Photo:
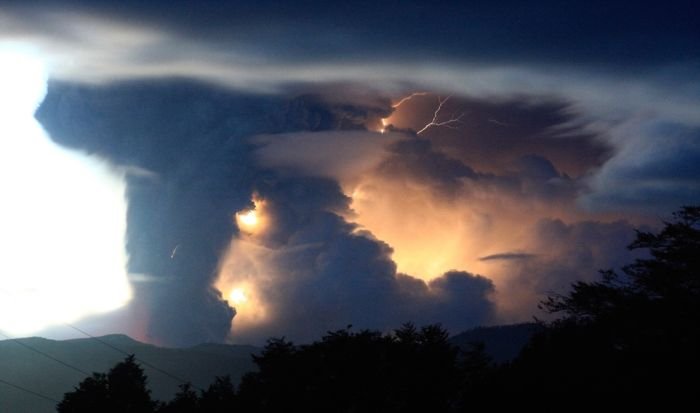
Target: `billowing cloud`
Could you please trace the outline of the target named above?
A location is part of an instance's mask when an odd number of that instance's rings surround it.
[[[591,192],[581,198],[581,204],[588,208],[601,210],[628,209],[656,213],[672,210],[679,205],[697,204],[700,200],[700,129],[676,123],[660,124],[642,121],[632,121],[619,127],[619,149],[615,157],[605,164],[598,173],[590,177]]]
[[[488,279],[463,272],[450,272],[428,283],[407,275],[397,274],[395,264],[391,258],[391,247],[347,222],[339,214],[347,209],[349,201],[334,182],[319,178],[278,179],[274,184],[258,189],[261,200],[257,204],[258,213],[269,222],[265,227],[234,239],[222,264],[217,287],[239,304],[233,327],[233,339],[242,342],[259,342],[272,335],[283,335],[294,340],[309,341],[326,332],[351,324],[358,328],[389,329],[404,322],[433,323],[440,322],[454,332],[490,321],[494,313],[490,298],[494,286]]]
[[[630,224],[616,220],[621,214],[592,214],[577,207],[581,199],[595,192],[589,181],[616,159],[617,153],[592,132],[574,133],[564,127],[574,120],[560,115],[561,105],[534,106],[509,102],[485,101],[482,107],[518,118],[535,111],[542,120],[521,143],[517,130],[501,136],[500,161],[489,164],[486,156],[470,166],[467,153],[489,143],[465,123],[456,131],[435,128],[423,138],[399,129],[382,134],[362,127],[377,128],[377,118],[408,119],[403,107],[391,111],[388,99],[340,99],[306,95],[296,98],[229,92],[201,84],[181,82],[139,83],[91,87],[54,83],[38,115],[58,142],[109,157],[115,162],[146,173],[128,175],[130,272],[137,274],[131,316],[146,320],[142,335],[150,340],[177,345],[209,340],[259,341],[280,333],[303,341],[345,324],[386,329],[406,321],[445,323],[453,331],[482,323],[529,320],[543,294],[564,288],[573,280],[595,274],[598,269],[620,264],[628,256],[623,246],[632,233]],[[237,227],[234,213],[255,207],[260,226]],[[576,164],[568,149],[590,154]],[[475,113],[485,112],[476,99],[468,101]],[[462,144],[446,134],[464,133]]]
[[[431,4],[412,2],[338,6],[313,1],[296,4],[200,2],[197,7],[178,2],[109,2],[72,0],[64,2],[27,1],[0,5],[0,43],[20,44],[47,63],[53,82],[37,116],[58,144],[109,159],[126,175],[128,206],[127,246],[134,299],[118,323],[144,339],[176,346],[229,338],[241,341],[282,334],[304,340],[345,324],[385,329],[410,319],[417,322],[441,321],[454,330],[481,323],[529,319],[540,296],[630,257],[624,248],[633,225],[645,224],[685,203],[698,202],[698,74],[700,27],[690,5],[674,2],[653,13],[633,3],[599,9],[586,2],[532,4],[483,2]],[[435,114],[438,95],[449,98],[440,115],[458,117],[453,129],[434,127],[417,134]],[[424,93],[394,108],[399,99],[416,90]]]
[[[509,97],[521,95],[574,97],[574,106],[610,123],[652,109],[657,116],[697,124],[694,107],[699,103],[692,85],[697,84],[699,54],[693,50],[700,35],[687,5],[669,6],[654,14],[639,9],[633,2],[601,14],[584,1],[563,8],[556,3],[525,7],[514,1],[505,6],[446,3],[442,5],[407,3],[395,8],[391,4],[337,8],[313,1],[306,7],[262,3],[229,5],[219,2],[209,3],[207,7],[165,7],[128,2],[117,8],[107,2],[63,1],[59,7],[51,2],[35,1],[3,6],[1,39],[31,44],[51,64],[53,76],[66,81],[101,83],[132,79],[194,78],[238,89],[272,92],[305,85],[348,83],[368,85],[387,92],[400,93],[414,88],[479,97]],[[647,36],[634,36],[643,28]]]
[[[37,115],[56,141],[70,147],[103,155],[115,163],[151,171],[147,174],[131,174],[127,176],[128,221],[127,230],[127,250],[129,254],[129,273],[140,274],[133,278],[134,297],[128,317],[132,317],[131,326],[140,326],[135,333],[131,328],[127,331],[149,341],[173,345],[183,345],[206,341],[222,341],[228,334],[234,311],[212,287],[219,256],[235,231],[231,213],[248,205],[254,172],[249,170],[246,143],[236,138],[248,128],[262,132],[269,131],[265,114],[270,100],[220,93],[210,88],[188,84],[133,84],[103,88],[82,87],[53,83]],[[232,118],[245,121],[232,123]]]
[[[352,152],[344,152],[343,167],[337,167],[337,155],[322,147],[307,143],[323,139],[324,134],[302,133],[284,139],[294,139],[299,146],[285,157],[283,149],[289,142],[270,140],[257,150],[259,160],[265,166],[274,168],[283,164],[279,158],[286,158],[285,169],[309,172],[316,170],[339,181],[346,195],[351,198],[350,211],[340,212],[349,220],[391,246],[390,256],[400,271],[419,278],[431,284],[444,273],[456,268],[486,275],[495,287],[490,296],[496,304],[496,320],[525,321],[534,314],[537,302],[553,291],[563,291],[572,281],[596,275],[599,269],[617,265],[630,256],[624,248],[633,233],[630,223],[614,220],[615,215],[592,214],[578,208],[579,199],[590,191],[586,181],[608,158],[590,157],[587,163],[580,162],[578,177],[571,177],[557,169],[554,164],[565,164],[575,156],[561,148],[580,148],[579,153],[609,154],[610,149],[592,134],[558,136],[555,131],[563,125],[559,105],[547,105],[538,109],[542,119],[548,119],[527,136],[524,146],[516,132],[501,137],[502,142],[514,144],[502,146],[500,157],[509,162],[495,162],[487,166],[488,172],[473,168],[460,159],[471,148],[488,145],[490,136],[483,138],[467,124],[457,129],[433,129],[425,139],[410,133],[392,132],[392,136],[401,138],[389,144],[383,142],[379,133],[364,132],[367,141],[374,142],[374,168],[368,169],[364,159],[358,159],[357,175],[349,177],[345,171],[352,170]],[[502,105],[518,117],[533,110],[531,106],[503,101]],[[339,132],[334,132],[333,139],[364,142],[356,136],[363,132]],[[549,221],[576,229],[559,232],[556,237],[546,230]],[[442,146],[444,134],[463,134],[461,145],[456,139],[451,146]],[[408,116],[399,108],[391,117],[396,120]],[[608,244],[602,258],[594,245]],[[498,111],[496,102],[484,102],[485,107]],[[476,101],[471,101],[472,109],[482,110]],[[572,140],[557,148],[557,140]],[[552,161],[537,153],[546,153],[554,157]],[[561,245],[576,246],[573,250],[562,249]],[[265,153],[276,153],[279,157],[271,158]],[[571,232],[584,235],[568,236]]]
[[[376,168],[378,164],[382,162],[386,154],[384,148],[402,138],[402,135],[393,133],[369,133],[365,131],[347,132],[332,131],[311,133],[305,132],[257,136],[253,142],[261,147],[256,152],[259,161],[265,166],[279,170],[289,169],[289,173],[310,176],[319,176],[347,180],[352,180]]]
[[[429,137],[433,145],[444,153],[482,171],[489,172],[501,172],[508,168],[535,168],[534,158],[522,158],[533,154],[556,163],[556,168],[572,176],[578,176],[603,163],[612,156],[613,150],[611,143],[606,140],[604,134],[596,133],[586,128],[585,121],[571,102],[550,97],[527,96],[480,99],[452,96],[444,105],[443,118],[448,114],[461,116],[458,128],[432,128],[423,135]],[[397,127],[419,130],[431,119],[439,98],[434,94],[423,94],[405,102],[387,121]]]
[[[276,329],[307,340],[329,328],[342,327],[337,320],[384,329],[419,316],[438,320],[437,300],[459,302],[439,289],[426,289],[418,302],[402,294],[388,246],[370,236],[354,234],[354,227],[337,214],[346,212],[349,201],[335,181],[312,176],[324,173],[298,169],[271,173],[257,166],[259,160],[253,151],[272,141],[285,146],[329,148],[324,139],[337,143],[332,132],[315,132],[310,139],[290,133],[271,136],[270,132],[300,129],[353,127],[345,121],[348,112],[357,112],[347,103],[341,112],[317,103],[314,97],[289,100],[228,93],[192,84],[128,84],[105,87],[83,87],[54,83],[38,115],[57,141],[81,150],[98,153],[132,169],[149,172],[128,175],[129,225],[128,229],[129,271],[133,273],[134,301],[122,317],[133,318],[129,332],[154,342],[181,345],[206,340],[222,341],[230,332],[234,301],[213,288],[220,254],[233,235],[235,249],[241,246],[246,255],[236,265],[245,267],[251,258],[264,268],[265,277],[250,280],[258,289],[273,281],[265,301],[267,319],[276,314],[270,323],[245,330],[246,312],[239,310],[241,338],[262,340]],[[255,245],[244,241],[234,224],[233,213],[250,207],[250,196],[255,190],[265,197],[271,231]],[[481,299],[465,302],[464,307],[479,309],[466,324],[454,323],[462,328],[487,319],[491,313],[489,297],[490,281],[475,278],[475,293]],[[285,329],[280,326],[302,326],[302,316],[332,311],[330,290],[313,286],[322,282],[331,283],[345,307],[324,323],[312,323],[307,332],[299,327]],[[350,130],[345,153],[356,163],[368,154],[379,144],[354,139]],[[362,297],[371,292],[377,295],[374,311],[366,311],[367,301]],[[253,131],[268,133],[266,140],[245,138]],[[317,307],[311,308],[306,294],[319,294]],[[398,138],[370,134],[380,142],[389,142]],[[128,322],[116,320],[114,325],[129,326]],[[297,275],[287,277],[289,268]],[[148,100],[147,106],[133,105]],[[243,276],[238,272],[233,275],[236,280]],[[378,160],[366,164],[370,169]],[[159,119],[174,119],[170,124]]]

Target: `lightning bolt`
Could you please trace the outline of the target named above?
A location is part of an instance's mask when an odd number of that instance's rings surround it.
[[[445,104],[452,96],[448,96],[443,99],[438,96],[438,105],[434,112],[433,119],[415,134],[419,135],[432,127],[444,127],[452,129],[457,129],[456,124],[462,123],[463,113],[456,117],[453,116],[446,120],[439,121],[440,114]],[[415,92],[402,98],[396,103],[392,104],[392,108],[396,109],[406,102],[418,96],[425,96],[429,94],[428,92]],[[378,130],[380,133],[384,133],[388,124],[387,118],[382,118],[381,121],[382,127]]]
[[[420,96],[424,96],[428,94],[428,92],[415,92],[401,99],[396,103],[392,104],[392,108],[396,109],[397,108],[407,101],[410,100],[415,97]]]
[[[452,129],[457,129],[456,124],[462,123],[461,120],[465,113],[463,113],[456,117],[453,116],[448,119],[443,121],[439,121],[438,119],[445,103],[449,100],[451,96],[447,96],[447,97],[443,99],[438,96],[438,105],[434,112],[432,120],[428,123],[420,130],[415,134],[419,135],[427,130],[432,127],[444,127]]]
[[[402,105],[402,104],[411,99],[418,96],[424,96],[428,94],[428,92],[415,92],[411,94],[402,98],[397,102],[392,104],[391,107],[394,109],[396,109]],[[380,119],[382,125],[378,132],[385,133],[386,129],[388,125],[388,117]]]

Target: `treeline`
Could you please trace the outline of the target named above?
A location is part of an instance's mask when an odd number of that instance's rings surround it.
[[[551,296],[541,304],[545,310],[560,315],[556,321],[545,324],[515,360],[504,364],[494,364],[478,344],[461,351],[449,343],[447,332],[438,326],[416,327],[408,323],[390,334],[348,328],[330,333],[310,345],[296,345],[283,339],[272,339],[254,360],[259,370],[246,374],[236,390],[229,378],[219,378],[207,389],[196,389],[184,384],[173,400],[163,403],[151,401],[143,372],[133,358],[128,358],[105,374],[95,374],[66,395],[58,407],[58,413],[79,412],[273,412],[294,411],[317,412],[464,412],[477,409],[535,408],[541,411],[565,411],[616,406],[628,409],[662,402],[668,411],[674,403],[697,403],[700,392],[700,207],[685,207],[657,233],[639,232],[630,248],[647,250],[646,256],[623,268],[621,272],[605,271],[598,282],[576,282],[568,294]]]

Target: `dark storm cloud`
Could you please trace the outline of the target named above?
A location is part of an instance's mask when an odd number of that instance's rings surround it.
[[[570,128],[575,121],[562,104],[453,99],[450,104],[464,104],[488,125],[482,137],[465,126],[456,132],[468,135],[447,145],[441,139],[452,130],[435,129],[424,137],[398,132],[381,135],[362,128],[391,113],[388,99],[376,94],[344,90],[348,97],[327,91],[293,97],[235,92],[182,80],[162,82],[130,82],[98,87],[53,82],[37,115],[56,142],[105,157],[128,168],[128,249],[133,277],[135,292],[134,313],[148,321],[147,337],[165,344],[184,345],[206,340],[221,341],[228,335],[234,311],[214,287],[218,262],[230,239],[239,236],[231,215],[250,206],[251,193],[261,196],[272,225],[257,241],[264,251],[260,272],[245,279],[259,284],[271,318],[257,328],[233,329],[236,340],[259,340],[280,333],[303,341],[351,323],[359,327],[389,329],[405,321],[442,322],[453,331],[510,316],[497,315],[493,295],[525,304],[516,307],[521,319],[542,292],[564,288],[572,281],[627,258],[619,243],[630,231],[629,224],[571,223],[544,220],[534,228],[526,255],[498,252],[499,231],[467,234],[471,237],[486,237],[480,262],[505,264],[498,287],[489,279],[456,270],[429,282],[398,273],[391,246],[343,219],[352,215],[349,199],[338,186],[359,173],[403,184],[399,189],[422,187],[436,200],[454,202],[456,212],[467,207],[479,212],[491,228],[499,219],[523,220],[505,204],[520,205],[528,211],[541,202],[575,216],[574,203],[584,182],[559,171],[559,166],[588,171],[606,164],[610,149],[594,135]],[[500,139],[503,159],[485,170],[468,164],[466,154],[481,150],[495,139]],[[682,160],[680,169],[687,169],[692,183],[693,170]],[[690,142],[692,135],[684,134],[679,149]],[[505,125],[487,121],[496,114]],[[577,168],[570,152],[581,155]],[[512,129],[502,135],[490,128]],[[576,247],[561,249],[568,242]],[[487,165],[485,154],[479,165]]]
[[[25,14],[35,15],[38,11],[78,11],[146,25],[219,46],[233,46],[241,53],[261,59],[273,57],[286,61],[367,58],[386,58],[388,52],[395,58],[414,58],[435,59],[508,61],[513,60],[597,66],[619,66],[629,70],[643,71],[645,67],[683,60],[696,61],[700,57],[695,46],[700,40],[699,22],[690,1],[673,1],[664,3],[664,7],[645,7],[631,1],[600,5],[584,1],[565,2],[549,1],[528,4],[517,1],[494,2],[483,1],[461,2],[386,1],[382,2],[356,1],[339,4],[308,0],[289,3],[267,0],[250,2],[201,1],[196,4],[186,1],[149,2],[129,1],[64,1],[59,4],[46,1],[30,1],[18,2]]]
[[[563,294],[570,290],[572,283],[579,281],[593,282],[599,280],[601,270],[618,270],[640,256],[639,252],[630,250],[626,248],[636,236],[633,227],[628,221],[617,221],[607,222],[587,220],[566,223],[558,219],[542,218],[529,228],[526,244],[529,253],[513,252],[495,254],[479,258],[484,265],[482,272],[496,276],[497,294],[500,309],[498,318],[502,322],[522,322],[534,315],[538,317],[548,317],[548,315],[536,310],[538,302],[553,294]]]
[[[519,97],[499,98],[470,98],[453,96],[445,103],[443,116],[462,114],[461,122],[457,128],[430,128],[423,136],[428,137],[437,149],[455,158],[460,159],[482,171],[502,171],[510,167],[521,169],[526,168],[533,172],[535,168],[548,168],[545,164],[535,165],[536,159],[528,156],[534,154],[553,161],[558,169],[575,176],[580,175],[600,165],[613,155],[613,146],[602,137],[585,129],[585,124],[570,103],[552,98]],[[396,117],[389,119],[399,127],[418,130],[430,120],[437,103],[437,97],[433,94],[421,95],[403,103]]]
[[[233,310],[212,287],[220,257],[230,240],[245,242],[231,215],[250,206],[251,194],[263,195],[273,226],[249,248],[266,259],[257,277],[274,318],[265,328],[245,331],[241,338],[259,339],[283,333],[306,340],[350,322],[361,327],[390,328],[403,321],[444,322],[458,330],[493,318],[492,295],[517,303],[510,309],[526,319],[537,293],[561,287],[629,257],[619,246],[631,232],[626,222],[600,222],[580,209],[623,215],[631,208],[662,213],[698,199],[698,134],[700,26],[693,2],[668,2],[652,9],[629,1],[595,6],[588,2],[403,2],[185,2],[44,1],[4,2],[0,9],[0,40],[24,43],[49,66],[54,81],[37,115],[57,143],[106,157],[127,171],[129,208],[127,241],[135,292],[134,311],[147,320],[150,339],[179,346],[206,340],[221,341],[228,334]],[[440,275],[397,272],[400,239],[424,240],[439,253],[454,246],[459,263],[439,270],[499,267],[503,270],[490,280],[455,270],[428,282],[414,278]],[[434,113],[437,95],[427,95],[403,104],[390,119],[398,127],[385,135],[374,133],[400,96],[416,90],[452,95],[444,111],[463,115],[458,129],[433,128],[418,137],[400,128],[420,130]],[[398,232],[397,240],[363,232],[348,218],[379,208],[376,222],[418,232]],[[360,181],[369,207],[361,212],[362,191],[342,193]],[[525,251],[533,257],[516,259],[514,251]]]
[[[403,134],[391,133],[379,134],[369,133],[365,130],[339,131],[333,130],[313,133],[303,132],[256,136],[252,141],[256,146],[256,158],[262,164],[270,168],[280,171],[287,170],[291,173],[299,175],[331,177],[339,180],[348,179],[359,176],[364,172],[372,169],[383,160],[386,155],[384,148],[392,143],[405,138]]]
[[[453,332],[462,331],[473,326],[483,325],[494,321],[494,304],[485,299],[495,292],[493,282],[487,278],[462,271],[452,270],[439,277],[432,280],[428,283],[432,294],[435,298],[435,303],[427,303],[427,317],[423,317],[424,323],[442,323]]]
[[[598,174],[591,178],[592,191],[582,199],[582,204],[593,209],[633,209],[654,213],[665,214],[681,205],[700,203],[700,129],[677,124],[635,126],[624,132],[628,137],[617,156],[604,166]]]
[[[388,104],[367,104],[364,99],[351,98],[342,103],[316,96],[268,97],[226,92],[197,83],[182,82],[126,83],[96,88],[54,82],[37,115],[55,140],[67,146],[106,157],[139,172],[128,175],[128,198],[129,204],[127,246],[135,294],[131,314],[147,324],[146,336],[153,341],[173,345],[185,345],[208,340],[221,341],[228,335],[234,311],[213,287],[218,260],[228,241],[239,232],[232,221],[233,212],[248,208],[253,192],[264,198],[271,225],[261,241],[263,246],[278,251],[268,262],[272,279],[260,280],[275,320],[257,329],[236,333],[236,319],[233,330],[237,340],[263,340],[270,335],[284,334],[304,341],[349,323],[362,327],[388,329],[407,321],[443,322],[455,332],[491,319],[493,306],[487,296],[494,288],[487,279],[465,273],[448,274],[444,280],[429,283],[397,274],[390,247],[368,234],[355,233],[356,227],[337,215],[349,212],[349,199],[334,180],[261,168],[252,154],[260,144],[250,135],[281,133],[304,142],[303,136],[288,131],[305,130],[333,139],[327,130],[342,129],[350,133],[380,113],[388,113]]]
[[[436,261],[443,260],[441,245],[450,245],[455,235],[465,246],[465,252],[456,251],[450,262],[459,262],[467,269],[474,265],[497,281],[491,291],[499,309],[496,318],[501,321],[524,321],[535,312],[537,302],[550,293],[566,291],[571,283],[580,279],[593,280],[600,269],[618,268],[634,257],[625,247],[634,237],[633,226],[629,222],[588,215],[577,208],[578,199],[589,191],[587,179],[613,156],[611,148],[600,141],[598,136],[573,129],[576,117],[562,114],[560,105],[515,104],[511,101],[503,106],[519,108],[511,112],[524,119],[526,113],[536,113],[543,121],[530,129],[524,127],[521,136],[516,128],[503,137],[502,156],[510,161],[489,165],[490,172],[484,172],[456,157],[459,151],[438,145],[443,134],[462,134],[463,139],[454,143],[464,146],[463,153],[470,153],[467,149],[489,144],[490,136],[481,137],[465,126],[456,130],[436,128],[422,138],[408,132],[399,140],[388,144],[375,141],[376,149],[384,158],[370,171],[364,170],[359,186],[367,200],[355,205],[359,224],[366,222],[369,230],[382,234],[381,238],[400,249],[407,234],[402,228],[419,225],[424,231],[412,235],[426,237]],[[266,165],[281,165],[282,147],[295,141],[300,145],[286,154],[286,167],[313,165],[331,177],[335,158],[324,150],[317,151],[304,132],[284,139],[267,141],[258,151],[273,151],[279,155],[273,162],[264,156],[259,158]],[[425,284],[417,279],[399,277],[403,287],[402,292],[420,302],[421,291],[436,290],[442,281]],[[568,165],[582,153],[580,176],[573,178],[558,170],[555,164]],[[498,108],[498,102],[471,100],[472,111]],[[344,182],[352,182],[341,170],[353,169],[344,167],[334,176]],[[402,257],[421,251],[410,250],[394,256],[400,266]],[[481,224],[463,226],[476,216]],[[373,211],[388,211],[393,216],[386,216]],[[446,225],[443,232],[430,226]],[[347,135],[347,139],[361,142],[356,136]],[[340,140],[343,132],[337,132],[333,139]],[[399,227],[385,227],[393,220]],[[558,140],[571,140],[558,147]],[[447,319],[452,312],[439,312]],[[479,314],[478,308],[472,308],[469,313]],[[365,132],[378,138],[384,135]],[[671,177],[679,174],[675,171],[669,171]],[[480,160],[482,164],[490,160],[486,157]],[[554,156],[552,161],[541,154]],[[398,120],[406,113],[398,112]],[[552,217],[567,217],[561,221]]]
[[[413,132],[429,121],[437,104],[437,95],[425,94],[406,101],[388,119],[392,124],[384,135],[359,131],[354,133],[336,132],[331,134],[307,133],[272,135],[259,138],[258,158],[265,165],[275,168],[290,168],[308,175],[315,174],[346,180],[351,171],[358,175],[375,166],[373,173],[429,186],[437,192],[452,193],[465,186],[465,181],[477,182],[483,186],[489,185],[544,197],[557,194],[573,198],[581,185],[580,179],[570,177],[564,170],[575,176],[590,174],[613,156],[613,147],[600,136],[586,130],[564,102],[547,100],[543,101],[525,97],[506,100],[451,97],[443,109],[450,114],[464,113],[463,121],[455,129],[435,127],[416,137]],[[509,124],[493,123],[496,117]],[[372,119],[373,114],[366,114],[365,119]]]
[[[473,326],[494,322],[495,312],[495,304],[486,298],[495,292],[493,282],[487,278],[463,271],[452,270],[428,282],[403,274],[397,274],[398,292],[406,298],[403,303],[397,301],[395,313],[399,314],[398,318],[403,310],[405,319],[410,319],[423,325],[439,323],[453,332],[462,331]]]
[[[524,260],[531,259],[537,255],[527,253],[513,252],[505,252],[507,253],[502,253],[489,255],[479,258],[480,261],[505,260]]]
[[[422,185],[439,196],[448,197],[470,196],[482,191],[493,191],[505,195],[523,196],[542,199],[550,199],[573,200],[579,189],[580,183],[557,171],[549,160],[539,155],[528,155],[517,157],[508,165],[499,167],[498,173],[490,173],[478,172],[462,161],[454,158],[442,151],[434,144],[432,139],[416,138],[406,138],[388,146],[385,150],[387,154],[385,160],[375,169],[374,173],[395,181],[403,181],[408,185]],[[513,149],[504,147],[504,152]]]
[[[220,341],[227,336],[233,311],[212,288],[217,263],[221,253],[236,230],[232,220],[232,213],[247,207],[256,182],[265,175],[255,168],[249,154],[252,148],[244,138],[252,134],[300,130],[328,129],[352,124],[347,114],[360,111],[349,102],[338,111],[331,105],[321,106],[314,97],[284,98],[237,94],[190,82],[127,83],[101,87],[53,83],[37,115],[54,140],[64,145],[103,156],[119,165],[125,165],[145,172],[128,175],[128,218],[127,243],[130,273],[147,275],[158,282],[135,282],[135,294],[150,319],[148,335],[153,340],[169,344],[182,345],[208,340]]]
[[[618,270],[638,257],[638,253],[631,251],[626,248],[634,239],[635,233],[632,225],[625,221],[604,222],[594,221],[581,221],[568,224],[556,219],[543,219],[538,222],[533,231],[530,247],[534,254],[525,260],[505,260],[500,262],[504,267],[508,283],[502,287],[504,291],[530,291],[534,294],[525,300],[530,300],[529,307],[534,307],[537,301],[553,293],[563,293],[569,290],[572,283],[579,280],[592,281],[599,279],[599,271],[610,269]]]
[[[274,2],[135,2],[85,1],[63,2],[4,2],[0,19],[0,41],[16,42],[43,58],[50,66],[53,78],[83,83],[178,76],[199,79],[229,87],[268,93],[328,84],[361,84],[399,96],[407,91],[426,90],[477,97],[544,96],[562,98],[596,121],[612,122],[652,108],[658,116],[697,124],[699,51],[695,48],[700,32],[691,2],[673,2],[651,11],[632,2],[601,5],[580,1],[566,3],[478,2],[351,2],[340,5],[314,1],[285,4]],[[494,126],[508,125],[496,116],[489,123]],[[588,158],[596,153],[581,153]]]
[[[390,146],[387,151],[392,154],[378,168],[378,173],[384,174],[394,177],[408,179],[420,183],[431,185],[437,190],[442,190],[446,192],[451,192],[460,187],[462,179],[475,179],[479,176],[473,169],[458,160],[452,159],[439,152],[433,151],[431,141],[422,139],[404,139]]]
[[[219,252],[224,248],[234,229],[230,219],[231,211],[245,207],[249,203],[250,175],[246,167],[245,148],[234,137],[246,128],[257,128],[261,121],[254,118],[268,102],[252,102],[250,98],[226,96],[207,89],[186,84],[118,85],[105,88],[93,88],[53,83],[37,115],[54,139],[62,144],[104,156],[114,162],[146,169],[153,177],[129,176],[127,191],[128,203],[127,246],[130,272],[147,274],[163,282],[134,282],[135,298],[145,312],[139,316],[148,319],[148,338],[165,344],[182,345],[208,340],[219,341],[226,338],[233,312],[211,287]],[[238,115],[239,122],[231,122]]]

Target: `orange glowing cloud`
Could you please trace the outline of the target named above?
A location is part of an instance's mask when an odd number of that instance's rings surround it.
[[[488,321],[494,303],[497,323],[529,320],[542,296],[613,262],[615,254],[594,247],[606,237],[620,242],[630,225],[615,221],[616,217],[579,210],[576,202],[585,182],[561,172],[549,158],[527,152],[531,146],[519,147],[504,156],[509,162],[476,169],[439,143],[441,125],[436,125],[424,136],[390,127],[395,122],[404,124],[411,115],[402,108],[425,94],[419,94],[395,107],[393,115],[378,120],[366,131],[309,132],[259,136],[253,140],[260,145],[256,153],[258,163],[277,172],[280,186],[268,193],[268,201],[255,200],[255,208],[236,213],[236,223],[242,232],[233,239],[222,261],[216,286],[237,310],[232,337],[256,337],[278,333],[285,325],[313,318],[316,326],[338,327],[337,322],[366,317],[368,310],[356,315],[353,303],[376,294],[377,311],[387,311],[381,306],[388,302],[392,312],[415,320],[427,314],[439,314],[434,321],[447,316],[445,308],[464,318],[469,311]],[[475,289],[475,295],[453,296],[437,288],[449,279]],[[438,310],[445,294],[455,301]],[[460,132],[470,137],[467,123]],[[455,302],[467,303],[467,307],[454,306]],[[542,138],[547,145],[553,138]],[[446,107],[444,98],[437,103]]]
[[[252,201],[254,205],[252,209],[236,212],[235,221],[242,233],[232,240],[229,247],[220,262],[217,277],[214,286],[236,311],[235,322],[235,329],[244,331],[264,323],[269,316],[262,289],[265,288],[263,275],[265,271],[266,249],[260,246],[260,239],[270,224],[270,218],[266,212],[265,201],[254,196]]]
[[[264,201],[254,197],[252,201],[253,205],[253,208],[237,212],[234,215],[235,222],[240,230],[247,234],[262,233],[269,223],[268,219],[265,215],[264,208]]]
[[[430,186],[377,175],[368,177],[352,191],[352,213],[348,218],[390,245],[393,250],[392,259],[397,263],[398,271],[429,281],[451,270],[465,270],[487,276],[494,282],[498,293],[495,297],[500,310],[507,312],[517,311],[526,304],[531,305],[536,298],[529,291],[516,294],[500,294],[508,288],[512,281],[509,277],[509,271],[498,262],[480,259],[487,256],[508,251],[531,251],[537,246],[535,253],[548,253],[533,243],[533,229],[539,220],[553,216],[573,221],[575,214],[568,212],[564,205],[548,204],[539,200],[518,199],[514,195],[500,192],[494,189],[482,188],[466,182],[462,191],[451,198],[437,192]]]

